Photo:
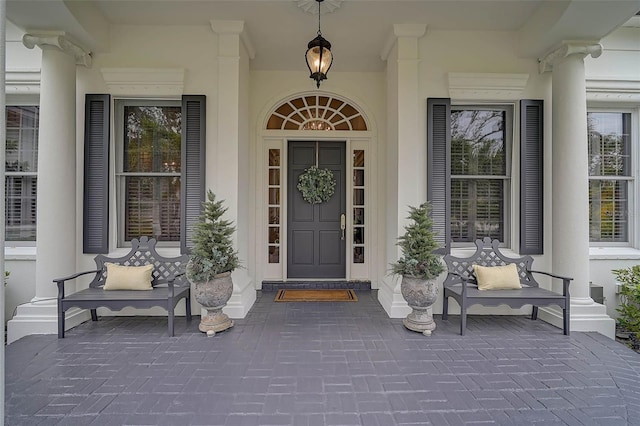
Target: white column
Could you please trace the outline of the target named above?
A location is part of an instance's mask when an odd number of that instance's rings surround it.
[[[605,306],[595,303],[589,296],[589,212],[586,88],[585,78],[584,57],[588,55],[597,58],[602,53],[602,46],[592,42],[565,42],[560,48],[547,55],[541,62],[541,72],[552,70],[552,236],[552,270],[557,274],[574,278],[570,287],[571,301],[571,331],[597,331],[613,338],[615,330],[615,322],[607,316]],[[556,309],[544,309],[541,318],[561,326],[561,312]],[[561,287],[555,287],[555,291],[561,291]]]
[[[418,40],[426,33],[426,24],[395,24],[393,33],[382,55],[387,62],[388,127],[389,131],[387,142],[389,146],[387,169],[387,254],[386,258],[387,268],[400,257],[400,250],[396,245],[397,237],[405,232],[404,227],[407,222],[408,206],[418,206],[426,200],[426,148],[424,126],[424,113],[426,102],[420,97],[419,84],[419,61]],[[400,289],[401,277],[387,274],[381,281],[378,293],[379,301],[390,317],[395,318],[405,317],[411,310],[402,296]]]
[[[248,77],[249,59],[254,55],[252,46],[246,34],[243,21],[211,21],[212,30],[218,35],[217,113],[215,135],[215,148],[210,142],[207,146],[207,170],[215,171],[215,176],[207,176],[207,186],[212,189],[218,199],[224,200],[227,209],[226,217],[235,223],[234,243],[243,266],[232,273],[234,287],[233,294],[224,311],[230,318],[244,318],[255,301],[257,293],[251,278],[248,273],[248,264],[250,257],[248,242],[249,217],[247,209],[248,203],[248,149]]]
[[[64,33],[48,33],[44,34],[26,34],[22,41],[28,48],[41,47],[42,53],[38,154],[36,271],[35,296],[30,303],[20,305],[14,318],[8,322],[8,341],[11,342],[29,334],[48,334],[57,332],[57,288],[51,280],[75,272],[76,260],[76,85],[76,63],[90,64],[90,56],[80,47],[65,37]],[[74,326],[88,317],[76,309],[68,313],[69,327]]]

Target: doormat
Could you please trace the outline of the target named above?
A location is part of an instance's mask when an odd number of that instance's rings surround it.
[[[282,289],[277,292],[275,299],[276,302],[354,302],[358,301],[357,297],[354,290],[334,289]]]

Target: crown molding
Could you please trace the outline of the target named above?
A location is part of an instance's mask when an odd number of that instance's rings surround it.
[[[587,77],[585,80],[586,84],[587,96],[588,101],[623,102],[631,102],[635,103],[640,102],[640,79],[633,77],[613,79],[602,77]]]
[[[449,91],[450,98],[463,100],[516,100],[520,98],[529,78],[529,74],[487,73],[448,73]]]
[[[8,69],[5,74],[5,93],[8,95],[40,95],[40,86],[41,74],[40,69]]]
[[[151,96],[182,96],[184,88],[184,80],[185,70],[181,68],[101,68],[101,73],[105,82],[109,89],[109,93],[113,95],[136,96],[150,95]]]

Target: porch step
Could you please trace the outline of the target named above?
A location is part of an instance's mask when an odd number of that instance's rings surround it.
[[[371,290],[371,281],[354,281],[338,280],[336,281],[262,281],[262,291],[276,291],[280,289],[349,289],[365,291],[367,290]]]

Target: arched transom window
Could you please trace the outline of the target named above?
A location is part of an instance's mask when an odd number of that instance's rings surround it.
[[[364,131],[368,130],[366,121],[359,109],[348,102],[329,95],[306,95],[283,102],[271,115],[267,123],[267,129],[278,130],[333,130]]]

